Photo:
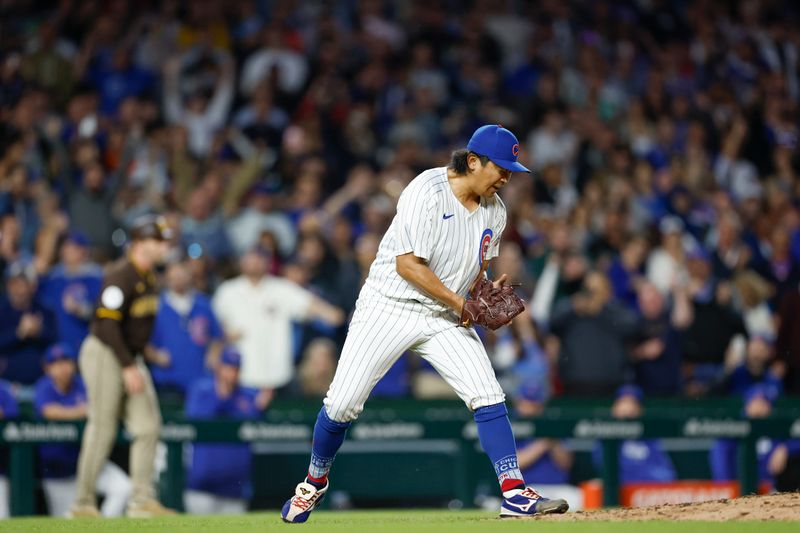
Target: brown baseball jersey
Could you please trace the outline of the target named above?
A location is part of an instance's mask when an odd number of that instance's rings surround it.
[[[126,257],[111,264],[106,271],[103,282],[103,286],[90,327],[91,333],[111,348],[123,367],[133,364],[136,354],[143,351],[151,334],[158,307],[159,297],[156,288],[154,272],[140,270]]]

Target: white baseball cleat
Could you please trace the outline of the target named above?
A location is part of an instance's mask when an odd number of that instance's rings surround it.
[[[545,498],[538,494],[534,489],[527,487],[528,488],[515,490],[511,496],[505,498],[501,505],[500,518],[515,518],[528,517],[536,515],[551,514],[563,514],[568,510],[569,506],[565,500],[561,499],[551,499]]]
[[[329,487],[328,481],[323,488],[318,488],[306,481],[297,484],[295,491],[295,495],[284,504],[281,512],[281,516],[284,522],[291,523],[301,523],[306,522],[310,514],[322,501]]]

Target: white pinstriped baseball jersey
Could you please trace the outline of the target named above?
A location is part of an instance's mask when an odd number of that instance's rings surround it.
[[[365,283],[375,292],[392,300],[420,302],[433,311],[448,311],[446,306],[424,294],[400,276],[396,270],[396,256],[411,252],[427,261],[428,266],[446,287],[464,297],[479,273],[483,260],[497,257],[499,250],[499,241],[506,224],[506,211],[503,202],[496,194],[488,199],[481,197],[480,206],[472,213],[457,199],[448,181],[446,167],[438,167],[422,172],[410,183],[400,196],[396,215],[381,242],[375,259]]]
[[[373,387],[403,353],[409,349],[427,360],[449,384],[470,409],[501,403],[505,398],[482,343],[474,329],[460,327],[456,316],[448,307],[422,293],[396,273],[396,256],[411,252],[427,261],[430,268],[448,288],[464,296],[479,273],[483,260],[495,257],[499,250],[499,240],[506,223],[505,207],[497,195],[487,200],[482,197],[480,207],[470,213],[455,196],[447,178],[447,168],[429,169],[416,177],[401,194],[396,215],[380,244],[378,254],[359,297],[333,381],[324,401],[329,417],[340,422],[354,420],[360,414]],[[311,475],[322,472],[324,465],[311,466]]]

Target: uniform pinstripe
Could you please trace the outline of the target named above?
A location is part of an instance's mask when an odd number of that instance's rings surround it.
[[[482,343],[473,329],[459,326],[457,316],[446,306],[421,292],[396,273],[396,256],[411,252],[427,261],[428,266],[446,287],[464,297],[480,271],[482,262],[496,256],[499,250],[499,241],[506,222],[505,207],[499,197],[483,198],[475,211],[469,212],[455,196],[447,178],[447,167],[440,167],[424,171],[410,183],[399,199],[397,213],[380,244],[378,253],[358,300],[335,376],[324,402],[329,417],[336,422],[348,422],[358,417],[373,387],[406,350],[411,350],[428,360],[471,410],[500,403],[505,399]]]

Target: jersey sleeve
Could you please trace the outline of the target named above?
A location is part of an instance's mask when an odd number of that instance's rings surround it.
[[[161,296],[159,302],[159,306],[155,318],[152,331],[148,342],[157,348],[161,348],[164,346],[165,328],[165,316],[167,305]]]
[[[503,232],[506,226],[507,216],[505,208],[498,196],[498,203],[497,212],[495,216],[495,231],[489,245],[485,259],[489,260],[498,256],[499,254],[499,247]]]
[[[417,188],[406,189],[399,199],[395,223],[396,241],[397,245],[395,255],[403,255],[411,252],[416,256],[425,260],[429,260],[436,245],[436,240],[440,232],[438,226],[442,215],[435,211],[435,202],[431,201],[431,197],[425,194],[424,190]]]
[[[215,292],[211,301],[211,310],[222,327],[223,331],[233,328],[230,322],[230,311],[232,298],[230,296],[231,290],[230,281],[222,283]]]
[[[206,300],[206,309],[207,315],[209,322],[209,335],[212,340],[219,340],[223,339],[224,335],[222,327],[210,302],[211,301]]]
[[[289,281],[283,280],[279,287],[279,299],[282,303],[282,308],[292,320],[299,321],[303,321],[308,317],[310,308],[314,297],[311,292]]]
[[[54,282],[52,274],[48,274],[40,279],[36,295],[36,299],[44,306],[54,311],[58,309],[60,303],[59,300],[58,288]]]
[[[44,377],[36,383],[34,395],[34,406],[37,417],[43,417],[43,411],[45,406],[51,403],[55,403],[57,400],[54,396],[51,389],[48,385]]]
[[[122,271],[109,272],[104,282],[100,294],[95,312],[97,326],[94,332],[99,339],[110,347],[124,368],[134,363],[134,356],[124,339],[122,328],[122,321],[130,305],[134,288],[130,281],[126,279]]]
[[[9,419],[19,417],[19,407],[15,397],[10,386],[7,382],[0,382],[0,409],[2,410],[0,413],[0,419]]]

